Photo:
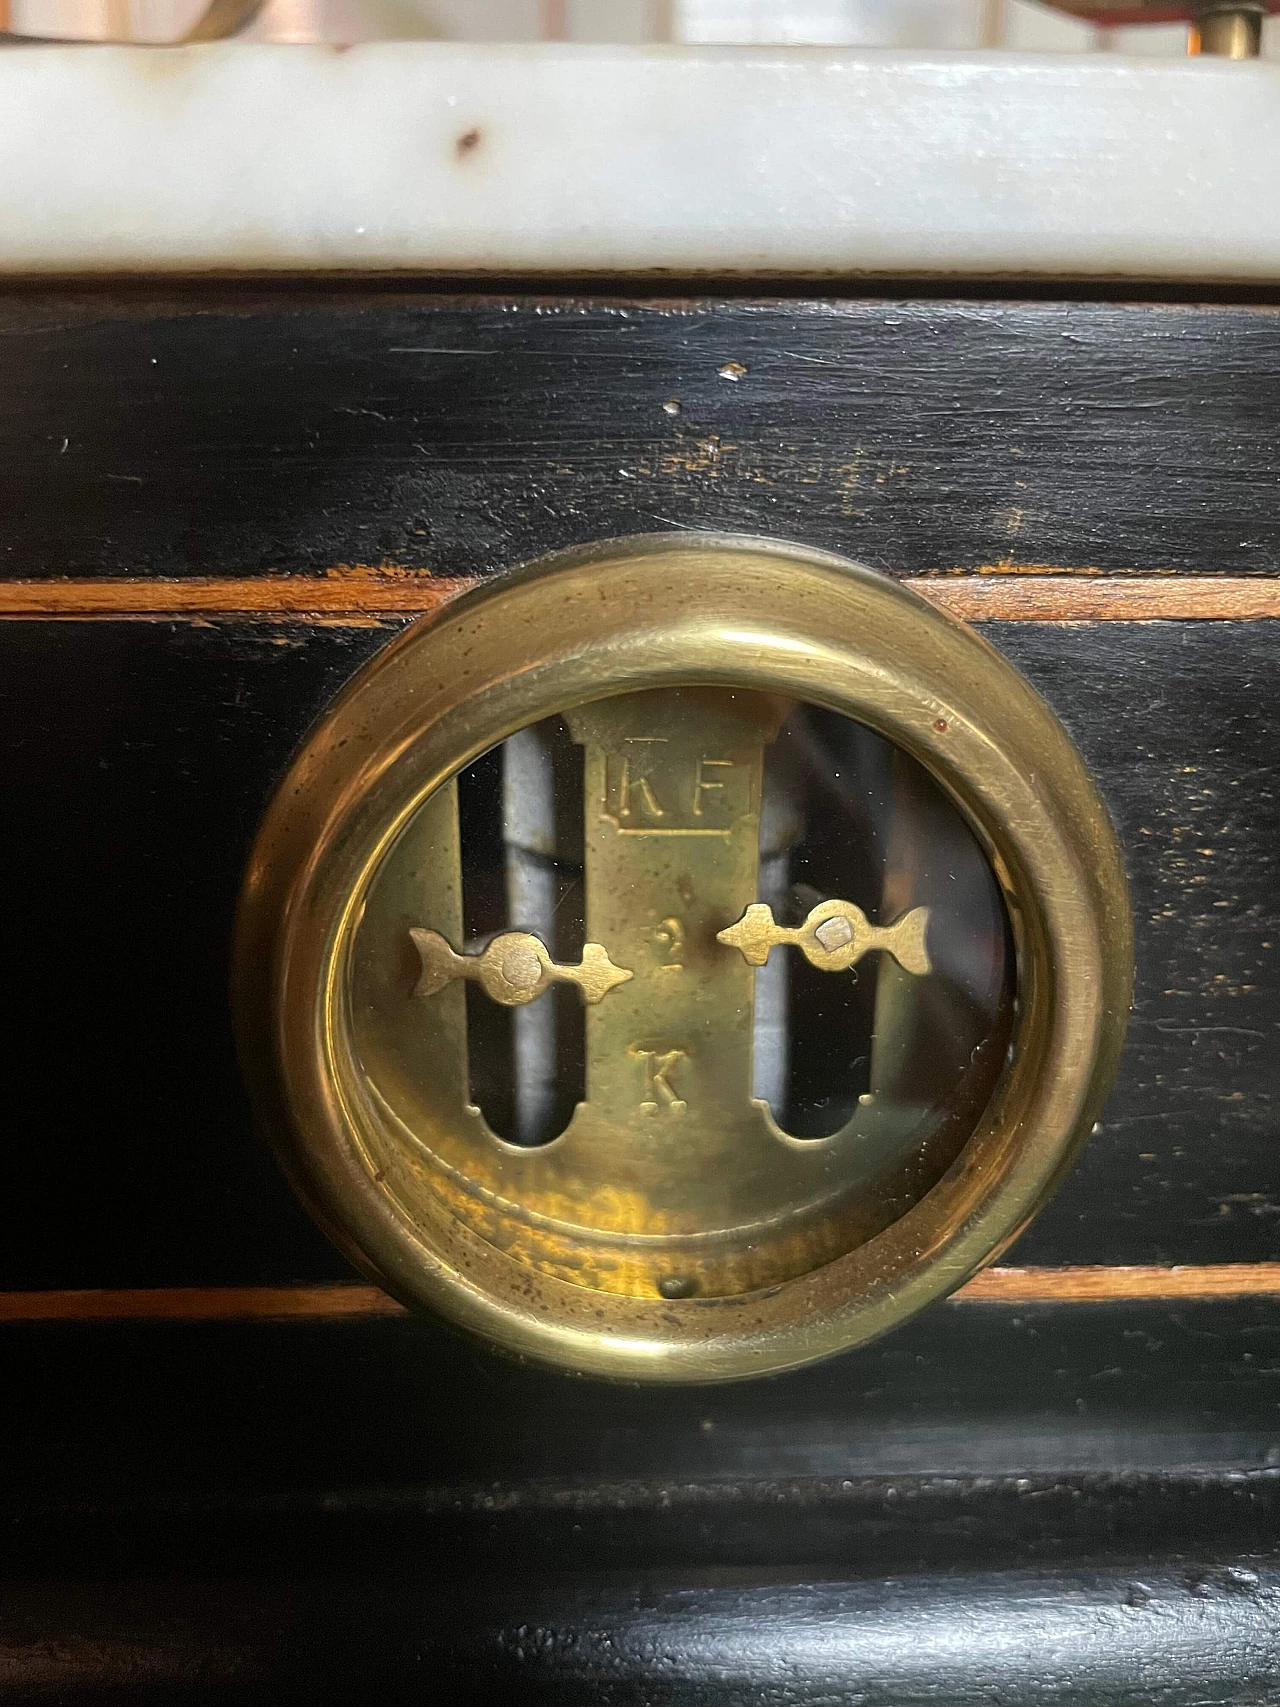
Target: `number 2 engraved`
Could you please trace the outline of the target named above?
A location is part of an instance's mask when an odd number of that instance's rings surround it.
[[[680,920],[674,917],[665,918],[654,933],[655,939],[661,948],[665,950],[665,956],[658,970],[665,971],[683,970],[683,959],[684,941],[683,930]]]

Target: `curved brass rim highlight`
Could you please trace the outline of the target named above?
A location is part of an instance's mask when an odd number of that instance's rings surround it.
[[[953,1289],[1003,1250],[1051,1194],[1089,1131],[1116,1069],[1132,988],[1132,931],[1121,855],[1105,808],[1065,730],[1025,680],[979,636],[883,576],[835,557],[759,540],[666,536],[619,541],[555,556],[479,589],[406,631],[355,678],[316,728],[276,795],[250,857],[238,924],[234,993],[242,1059],[254,1098],[285,1168],[312,1211],[358,1265],[406,1303],[429,1307],[512,1350],[595,1374],[672,1381],[722,1380],[792,1367],[865,1342]],[[983,1119],[947,1175],[884,1232],[812,1273],[739,1299],[642,1300],[543,1278],[530,1296],[529,1271],[454,1221],[412,1222],[381,1189],[364,1159],[352,1100],[344,1096],[341,982],[351,931],[372,873],[408,816],[442,781],[520,727],[609,693],[696,683],[754,688],[817,703],[866,723],[915,755],[958,803],[986,844],[1014,927],[1020,1007],[1010,1065]]]

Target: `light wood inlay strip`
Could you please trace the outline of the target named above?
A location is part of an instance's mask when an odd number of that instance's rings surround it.
[[[1209,1299],[1254,1296],[1280,1296],[1280,1262],[1189,1266],[1087,1266],[1052,1268],[989,1268],[976,1276],[954,1295],[957,1301],[968,1303],[1084,1303],[1112,1301]]]
[[[371,1285],[342,1283],[301,1286],[225,1286],[201,1288],[98,1289],[0,1292],[0,1323],[71,1321],[171,1320],[192,1322],[230,1320],[327,1320],[402,1315],[405,1310],[379,1288]]]
[[[333,569],[322,575],[269,575],[261,577],[18,581],[0,582],[0,617],[148,618],[241,616],[273,618],[344,617],[355,618],[432,612],[474,583],[468,578],[437,578],[423,571],[385,571],[360,565]]]
[[[1255,620],[1280,618],[1280,578],[1185,576],[1105,576],[1011,573],[964,577],[924,576],[907,578],[905,583],[951,614],[968,621],[1069,622],[1187,620]]]
[[[75,1322],[142,1320],[200,1322],[267,1320],[323,1321],[398,1316],[406,1312],[377,1286],[340,1283],[323,1285],[0,1292],[0,1323]],[[1138,1266],[1038,1268],[992,1268],[981,1273],[954,1295],[956,1303],[1021,1305],[1280,1296],[1279,1262],[1175,1267]]]
[[[190,620],[240,616],[251,619],[357,623],[434,611],[475,582],[466,578],[437,578],[422,570],[386,570],[358,565],[335,568],[322,575],[274,575],[240,578],[56,580],[0,582],[0,618]],[[989,572],[908,576],[903,583],[961,619],[973,621],[1070,622],[1184,620],[1262,620],[1280,618],[1280,577],[1151,576],[993,570]]]

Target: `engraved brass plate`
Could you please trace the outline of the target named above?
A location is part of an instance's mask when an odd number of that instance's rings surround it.
[[[281,1156],[304,1197],[359,1264],[405,1301],[432,1307],[512,1348],[591,1371],[663,1379],[718,1379],[785,1367],[862,1341],[961,1282],[1012,1238],[1051,1189],[1090,1125],[1115,1063],[1129,996],[1130,930],[1121,864],[1106,814],[1067,736],[1022,679],[977,638],[885,579],[845,563],[752,542],[646,540],[571,554],[505,579],[407,632],[351,684],[301,755],[263,825],[246,880],[238,950],[238,1012],[245,1067]],[[556,948],[552,913],[477,934],[459,792],[479,755],[557,715],[580,782],[581,940]],[[881,886],[845,892],[839,877],[763,899],[780,754],[837,715],[881,742],[911,789],[928,793],[917,839],[959,850],[930,880],[919,847],[887,851]],[[837,1009],[833,1073],[854,1086],[819,1135],[794,1136],[759,1086],[764,1016],[784,978],[823,1013],[865,978],[865,1054]],[[497,1131],[476,1085],[555,1048],[555,1002],[576,1004],[584,1079],[563,1129],[529,1142]],[[986,936],[965,938],[948,885],[978,893]],[[500,1060],[487,1023],[506,1010],[522,1041]],[[948,1013],[960,1014],[960,1065],[940,1070]]]

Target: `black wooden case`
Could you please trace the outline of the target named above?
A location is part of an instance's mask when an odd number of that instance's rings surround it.
[[[136,286],[11,292],[0,303],[0,691],[5,800],[6,1136],[0,1168],[0,1507],[5,1515],[0,1701],[547,1699],[634,1702],[1270,1702],[1280,1655],[1273,1507],[1280,1455],[1280,801],[1275,725],[1280,636],[1280,310],[1264,305],[875,297],[657,300],[433,294],[416,288]],[[1137,998],[1119,1081],[1082,1162],[998,1270],[878,1344],[813,1370],[727,1388],[648,1392],[525,1367],[380,1301],[311,1226],[255,1132],[235,1065],[227,997],[229,930],[248,843],[275,782],[317,714],[356,667],[460,584],[576,542],[684,528],[771,535],[857,557],[975,621],[1059,713],[1104,791],[1126,849],[1137,929]]]

